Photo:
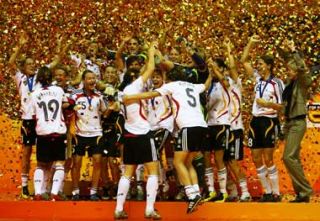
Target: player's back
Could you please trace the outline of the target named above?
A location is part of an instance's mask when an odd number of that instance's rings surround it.
[[[37,135],[47,135],[56,133],[61,134],[66,133],[66,127],[63,116],[62,111],[62,103],[67,100],[64,93],[63,89],[59,87],[55,86],[49,86],[38,89],[32,93],[32,102],[34,113],[36,117],[37,124],[36,125],[36,129]]]

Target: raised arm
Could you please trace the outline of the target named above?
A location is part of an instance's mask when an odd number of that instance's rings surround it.
[[[212,75],[217,78],[222,85],[227,88],[231,85],[229,83],[228,81],[225,77],[220,71],[219,68],[216,63],[211,60],[213,59],[209,59],[208,61],[208,65],[211,69],[211,75]]]
[[[119,47],[115,55],[115,64],[118,71],[123,71],[125,67],[125,64],[122,57],[123,53],[125,49],[125,47],[128,41],[130,41],[131,38],[132,40],[132,36],[128,36],[124,38]]]
[[[145,84],[147,81],[152,75],[154,71],[155,67],[155,62],[154,57],[156,49],[155,47],[157,46],[157,42],[152,42],[148,50],[148,61],[146,65],[146,67],[142,74],[142,79]]]
[[[247,74],[251,76],[253,76],[254,70],[250,62],[248,62],[248,59],[249,53],[252,47],[255,43],[260,41],[259,36],[255,35],[251,36],[248,43],[245,48],[241,58],[242,65],[243,64]]]
[[[71,41],[68,41],[63,44],[62,41],[63,41],[63,37],[60,37],[57,42],[57,44],[59,48],[56,49],[57,53],[52,61],[49,65],[50,70],[51,69],[54,69],[61,61],[67,53],[71,45]]]
[[[28,35],[27,37],[26,33],[22,33],[22,34],[19,39],[18,45],[13,49],[13,54],[11,55],[8,63],[10,68],[13,70],[16,70],[17,68],[16,60],[19,54],[22,47],[26,44],[28,40]]]
[[[155,91],[149,91],[151,92],[138,93],[140,94],[127,95],[123,96],[123,98],[122,102],[126,105],[128,105],[138,101],[138,100],[149,99],[159,96],[161,96],[161,94],[159,92]]]
[[[235,62],[234,57],[231,53],[231,50],[232,44],[229,38],[226,38],[225,42],[224,43],[225,49],[226,47],[226,52],[229,62],[230,76],[232,79],[232,80],[236,82],[238,78],[238,73]]]

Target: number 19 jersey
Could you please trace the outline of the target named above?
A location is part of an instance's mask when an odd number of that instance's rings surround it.
[[[203,92],[205,88],[204,84],[193,84],[188,82],[180,81],[172,82],[163,85],[163,86],[156,90],[162,95],[171,95],[175,108],[175,117],[176,123],[179,129],[190,127],[207,127],[201,108],[199,94]]]
[[[49,86],[47,87],[39,88],[32,93],[32,105],[33,113],[36,118],[36,131],[37,135],[49,135],[54,133],[61,134],[66,134],[66,127],[63,116],[62,111],[62,103],[67,102],[67,98],[65,96],[63,89],[57,86]]]

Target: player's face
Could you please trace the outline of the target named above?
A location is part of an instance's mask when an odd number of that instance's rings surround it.
[[[87,73],[83,81],[84,85],[84,88],[87,90],[91,91],[95,89],[96,83],[96,75],[94,73],[90,72],[88,73]]]
[[[116,72],[116,69],[113,67],[107,67],[103,76],[103,80],[104,79],[106,83],[114,85],[115,84],[118,82],[118,76]]]
[[[98,50],[98,44],[94,43],[91,43],[88,48],[87,51],[87,56],[90,57],[88,58],[93,57],[97,54]]]
[[[129,65],[128,69],[132,69],[139,70],[141,69],[141,64],[137,61],[133,61],[135,62],[132,62],[130,66]]]
[[[169,54],[169,59],[173,62],[179,63],[181,62],[181,58],[179,52],[174,48],[172,48]]]
[[[64,86],[66,84],[67,80],[66,74],[64,70],[58,69],[57,68],[54,72],[54,78],[57,83],[58,86]]]
[[[270,75],[270,69],[269,65],[268,65],[261,59],[260,58],[257,62],[257,69],[259,73],[262,78],[266,78],[268,75],[269,73]]]
[[[160,88],[163,84],[164,83],[163,78],[161,73],[154,73],[153,77],[152,75],[152,81],[155,89],[156,88]]]
[[[35,63],[33,59],[31,58],[27,58],[23,66],[23,70],[26,75],[31,76],[35,74]]]
[[[137,53],[139,48],[139,44],[137,40],[133,38],[128,42],[128,49],[130,54],[132,54]]]

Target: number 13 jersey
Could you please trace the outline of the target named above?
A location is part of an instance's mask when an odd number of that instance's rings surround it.
[[[68,102],[64,92],[62,88],[57,86],[49,86],[37,89],[32,93],[32,104],[33,114],[36,118],[36,131],[37,135],[49,135],[54,133],[61,134],[66,134],[66,127],[63,116],[62,111],[62,102]]]
[[[204,84],[193,84],[188,82],[180,81],[175,81],[177,82],[172,82],[165,84],[160,88],[155,90],[162,95],[171,95],[174,104],[175,110],[175,120],[178,127],[180,129],[188,127],[208,127],[204,119],[204,116],[201,110],[201,106],[199,96],[199,94],[203,92],[205,88]]]

